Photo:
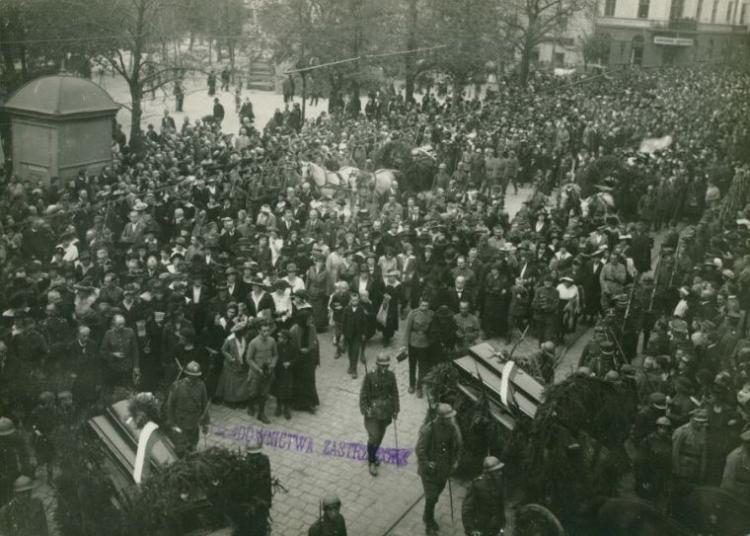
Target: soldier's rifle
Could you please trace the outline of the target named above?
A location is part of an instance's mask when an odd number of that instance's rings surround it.
[[[679,240],[677,248],[675,252],[673,265],[671,273],[668,287],[671,288],[673,283],[674,278],[677,268],[679,260],[679,257],[683,243],[683,240]]]
[[[511,360],[515,351],[524,339],[530,327],[530,324],[526,326],[526,327],[521,334],[520,338],[515,342],[511,348],[511,349],[508,354],[507,360]]]
[[[619,354],[622,362],[619,364],[621,365],[627,362],[627,359],[618,339],[612,330],[609,326],[606,328],[607,332],[617,348]],[[619,370],[619,365],[618,368]]]
[[[632,302],[635,294],[636,285],[636,281],[633,281],[628,301],[626,308],[625,314],[623,320],[623,326],[629,318],[631,309]]]
[[[648,310],[649,312],[653,311],[653,306],[656,292],[658,285],[658,277],[660,273],[661,265],[661,250],[657,259],[656,268],[654,274],[654,283],[650,298]]]

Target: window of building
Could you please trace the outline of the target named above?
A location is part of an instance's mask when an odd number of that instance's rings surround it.
[[[610,16],[608,17],[614,16],[616,8],[616,0],[606,0],[605,3],[604,12],[604,16]]]
[[[565,54],[556,52],[554,55],[554,57],[553,61],[555,66],[564,66],[565,62]]]
[[[719,0],[714,0],[712,8],[711,19],[711,23],[715,23]]]
[[[702,14],[703,2],[703,0],[698,0],[697,4],[696,13],[696,21],[699,22]]]
[[[729,2],[727,8],[726,18],[726,22],[729,23],[731,22],[731,18],[733,6],[733,2]]]
[[[680,19],[683,17],[684,5],[684,0],[672,0],[670,12],[670,20]]]
[[[639,0],[638,13],[638,18],[644,19],[648,18],[650,4],[650,0]]]
[[[644,39],[641,35],[636,35],[632,40],[631,52],[631,56],[630,63],[635,66],[639,66],[643,64],[644,43]]]
[[[747,4],[742,3],[740,10],[740,17],[739,24],[746,24],[746,10]]]

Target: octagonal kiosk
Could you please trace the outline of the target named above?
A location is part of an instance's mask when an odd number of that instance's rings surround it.
[[[12,159],[14,172],[23,179],[37,183],[47,184],[53,175],[63,179],[77,175],[80,169],[97,171],[112,161],[112,130],[113,118],[119,107],[105,90],[91,81],[71,75],[52,75],[38,78],[26,84],[5,102],[5,107],[11,122]]]

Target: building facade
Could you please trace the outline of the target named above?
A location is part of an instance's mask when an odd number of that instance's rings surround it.
[[[595,22],[595,29],[609,38],[608,66],[631,65],[654,66],[691,63],[723,63],[737,59],[739,55],[746,55],[748,50],[748,24],[750,20],[750,0],[600,0],[598,13]]]

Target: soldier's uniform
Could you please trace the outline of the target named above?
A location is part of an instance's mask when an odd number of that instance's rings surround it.
[[[537,338],[542,341],[555,340],[556,336],[557,316],[559,297],[557,290],[553,287],[541,286],[536,289],[532,303],[532,307],[537,333]]]
[[[44,505],[40,499],[29,496],[17,496],[0,509],[0,533],[4,536],[46,536],[49,534]]]
[[[269,514],[272,504],[273,484],[269,457],[262,452],[262,444],[258,437],[251,437],[246,446],[247,458],[253,467],[254,483],[253,489],[257,492],[253,495],[257,501],[246,526],[249,530],[248,536],[265,536],[270,533]]]
[[[657,432],[651,433],[645,437],[639,446],[638,455],[635,471],[636,483],[636,493],[640,496],[659,504],[664,499],[672,473],[672,442],[669,434],[670,420],[665,417],[660,417],[656,422],[657,426],[666,427],[663,433]]]
[[[460,349],[464,351],[471,347],[479,337],[480,331],[480,323],[478,318],[474,315],[470,313],[464,315],[458,312],[454,317],[457,326],[460,339]]]
[[[434,510],[439,497],[444,488],[458,460],[462,443],[460,430],[452,418],[456,414],[448,404],[438,404],[438,417],[422,426],[415,451],[418,459],[418,473],[421,478],[425,495],[425,505],[423,519],[427,528],[428,534],[434,534],[437,529],[437,524],[434,518]]]
[[[462,503],[462,521],[466,535],[472,536],[476,534],[483,536],[497,536],[505,525],[505,496],[502,481],[499,474],[494,474],[504,465],[492,457],[488,457],[485,461],[485,468],[489,460],[495,460],[497,464],[497,469],[487,471],[473,480]]]
[[[11,499],[14,480],[22,474],[31,474],[31,467],[29,459],[29,453],[25,443],[19,432],[17,432],[11,420],[5,417],[0,417],[0,504],[4,504]]]
[[[180,439],[177,446],[182,452],[194,450],[199,440],[200,425],[208,425],[209,417],[207,408],[208,402],[207,392],[204,382],[199,378],[200,370],[198,366],[192,367],[194,363],[190,363],[185,369],[185,374],[189,376],[180,380],[174,385],[167,399],[167,418],[170,425],[181,429]],[[197,374],[193,371],[197,369]]]
[[[368,462],[371,474],[376,477],[378,464],[377,451],[381,444],[386,430],[392,419],[396,417],[400,409],[398,389],[395,374],[387,368],[390,362],[390,356],[382,354],[377,357],[377,370],[368,373],[365,377],[361,387],[360,396],[360,410],[364,418],[364,423],[368,436],[367,448],[368,452]]]
[[[347,536],[346,524],[344,518],[340,513],[341,501],[337,496],[333,495],[324,498],[321,502],[321,509],[319,519],[308,529],[308,536]]]
[[[721,487],[733,493],[741,500],[746,502],[750,502],[750,430],[746,430],[740,436],[744,444],[736,448],[727,456],[722,480]]]
[[[693,412],[691,421],[675,430],[672,440],[672,467],[674,475],[685,484],[692,485],[701,485],[705,476],[707,461],[706,429],[701,424],[707,421],[707,411],[700,409]]]

